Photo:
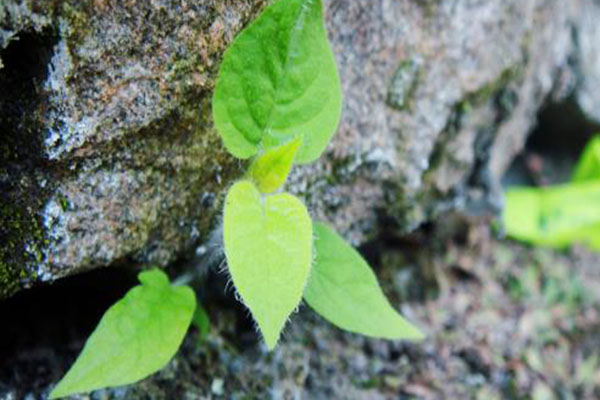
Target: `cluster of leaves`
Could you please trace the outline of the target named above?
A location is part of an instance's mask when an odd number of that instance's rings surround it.
[[[564,248],[574,243],[582,243],[595,250],[600,250],[600,135],[589,142],[576,167],[570,182],[565,184],[539,188],[520,187],[509,189],[506,194],[506,205],[503,219],[507,235],[516,239],[530,243],[558,248]]]
[[[388,303],[367,263],[329,227],[321,223],[312,224],[308,211],[301,201],[288,193],[276,193],[284,183],[294,163],[302,164],[314,161],[321,155],[337,128],[341,113],[342,99],[340,82],[324,24],[321,0],[284,0],[274,4],[246,30],[240,34],[226,53],[220,71],[213,102],[215,124],[228,150],[240,159],[256,156],[245,179],[233,185],[227,194],[224,213],[224,245],[229,270],[235,287],[257,323],[270,350],[274,347],[289,316],[299,305],[303,297],[313,309],[336,325],[347,330],[377,337],[416,339],[421,337],[420,332],[403,319]]]
[[[270,6],[247,28],[239,34],[224,56],[213,98],[214,121],[227,149],[238,158],[254,158],[245,177],[230,188],[225,201],[223,238],[228,267],[235,287],[244,303],[250,310],[270,350],[274,348],[290,315],[304,299],[314,310],[340,328],[374,337],[397,339],[420,339],[423,335],[395,311],[384,296],[371,269],[361,256],[328,226],[322,223],[313,223],[304,204],[294,196],[280,191],[294,165],[315,161],[325,149],[336,129],[341,115],[342,99],[340,82],[324,24],[321,0],[279,0]],[[206,325],[206,314],[193,312],[197,306],[192,288],[171,285],[166,275],[158,269],[140,273],[141,283],[107,311],[71,369],[51,393],[51,398],[136,382],[162,368],[176,352],[192,320],[197,319],[200,326]]]

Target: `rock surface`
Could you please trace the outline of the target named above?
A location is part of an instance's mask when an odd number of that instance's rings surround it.
[[[245,167],[226,153],[211,123],[210,101],[220,57],[237,32],[268,3],[263,0],[44,1],[4,0],[0,6],[0,124],[3,130],[0,146],[0,298],[25,287],[100,266],[129,262],[165,265],[203,243],[217,224],[223,193]],[[329,220],[355,244],[374,234],[379,216],[392,216],[401,230],[408,231],[448,209],[460,209],[475,213],[497,211],[501,205],[499,179],[515,154],[521,150],[536,114],[547,98],[560,98],[573,94],[590,119],[600,121],[600,34],[596,23],[600,18],[600,4],[593,0],[425,0],[330,0],[326,2],[328,28],[339,66],[346,99],[340,129],[324,158],[316,164],[295,169],[289,189],[303,196],[315,217]]]

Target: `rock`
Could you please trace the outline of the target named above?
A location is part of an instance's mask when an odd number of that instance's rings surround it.
[[[205,242],[218,223],[224,190],[243,173],[244,165],[227,154],[212,126],[210,100],[221,55],[238,31],[266,5],[265,0],[155,0],[148,2],[103,0],[48,2],[5,0],[0,7],[0,123],[4,130],[0,151],[0,298],[18,289],[101,266],[129,263],[165,265]],[[336,138],[320,162],[294,170],[289,189],[303,196],[315,217],[330,221],[356,245],[375,233],[379,216],[391,216],[405,232],[451,208],[478,213],[500,210],[499,179],[515,154],[521,150],[537,111],[549,95],[576,93],[582,108],[599,122],[598,29],[600,6],[592,0],[493,0],[489,1],[327,0],[327,24],[339,64],[345,97],[343,118]]]
[[[8,247],[3,245],[0,268],[1,292],[5,295],[22,286],[125,260],[165,265],[198,241],[200,233],[207,233],[219,211],[218,196],[240,170],[240,164],[227,155],[212,127],[210,116],[211,91],[221,55],[233,37],[261,8],[262,1],[151,2],[65,2],[43,6],[10,1],[2,6],[2,80],[8,87],[2,98],[2,125],[8,128],[9,142],[3,143],[0,179],[3,193],[1,235]],[[21,57],[38,62],[23,71]]]
[[[596,121],[600,121],[600,86],[600,27],[597,22],[600,6],[597,1],[594,3],[584,3],[577,37],[574,44],[577,46],[578,77],[580,81],[580,89],[578,92],[578,101],[583,111],[587,113],[590,118]]]

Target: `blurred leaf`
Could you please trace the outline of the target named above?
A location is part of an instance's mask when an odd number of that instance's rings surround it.
[[[600,180],[554,186],[545,188],[512,188],[507,191],[505,209],[503,218],[507,235],[516,239],[538,245],[544,245],[559,248],[564,248],[574,243],[582,243],[595,250],[600,250]]]
[[[596,136],[587,145],[580,159],[573,175],[571,183],[541,188],[532,188],[520,187],[507,189],[503,221],[507,235],[513,238],[536,245],[541,245],[559,248],[564,248],[574,243],[581,243],[594,250],[600,250],[600,136]]]
[[[192,319],[192,323],[196,326],[199,331],[201,340],[205,339],[208,335],[210,331],[210,320],[208,314],[204,308],[200,303],[197,303],[196,309]]]
[[[593,138],[587,145],[576,167],[572,178],[572,182],[581,182],[593,180],[600,180],[600,135]]]
[[[195,307],[195,294],[189,287],[182,286],[178,287],[171,286],[165,273],[157,269],[139,273],[139,279],[142,284],[135,287],[105,313],[96,329],[89,338],[75,363],[50,394],[51,399],[67,396],[75,393],[88,392],[102,388],[125,385],[136,382],[163,368],[176,353],[190,324]]]

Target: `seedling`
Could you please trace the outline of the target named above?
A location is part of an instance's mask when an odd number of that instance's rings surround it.
[[[267,8],[252,24],[239,34],[224,55],[213,98],[213,114],[216,128],[229,152],[240,159],[253,158],[246,176],[230,188],[225,198],[223,240],[228,268],[235,288],[256,322],[269,350],[275,347],[290,315],[304,299],[315,311],[342,329],[374,337],[394,339],[422,339],[422,334],[395,311],[385,297],[372,271],[360,255],[329,227],[322,223],[313,223],[305,206],[298,198],[281,190],[294,164],[313,162],[322,154],[337,128],[341,114],[342,100],[340,81],[324,24],[321,0],[279,0]],[[163,272],[153,270],[139,274],[142,285],[135,288],[108,310],[71,369],[51,394],[51,398],[135,382],[162,368],[176,352],[192,319],[206,332],[206,313],[194,313],[196,303],[192,290],[184,286],[172,286]]]

